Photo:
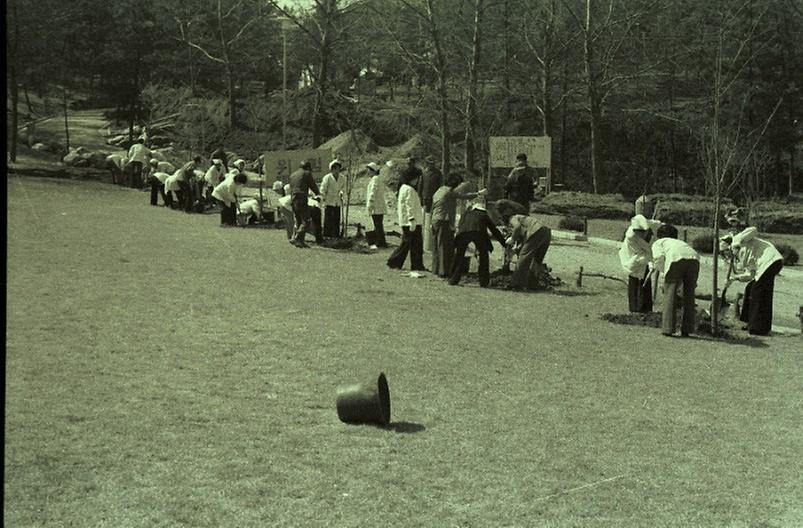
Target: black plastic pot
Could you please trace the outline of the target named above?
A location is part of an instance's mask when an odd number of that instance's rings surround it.
[[[336,402],[338,416],[340,420],[346,423],[363,424],[372,424],[387,426],[390,422],[390,400],[388,384],[384,373],[380,373],[378,377],[367,383],[348,386],[338,389]]]

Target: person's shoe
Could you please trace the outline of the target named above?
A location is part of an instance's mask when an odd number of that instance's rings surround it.
[[[378,248],[378,246],[374,244],[373,244],[369,246],[369,249],[372,250],[377,250]]]
[[[402,268],[403,267],[397,266],[395,266],[390,264],[386,264],[389,269],[394,270],[401,270]]]
[[[688,332],[681,332],[680,336],[684,338],[686,338],[690,337],[690,333]]]
[[[430,272],[430,270],[424,267],[420,267],[422,268],[412,268],[411,271],[421,272],[428,273]]]
[[[674,334],[672,333],[663,332],[661,333],[663,336],[670,337],[674,337]]]

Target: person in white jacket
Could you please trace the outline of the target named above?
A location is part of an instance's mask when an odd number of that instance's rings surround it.
[[[772,243],[758,237],[758,230],[754,227],[747,227],[732,237],[729,244],[726,238],[723,249],[732,251],[735,256],[735,266],[737,274],[730,277],[730,282],[736,281],[747,282],[745,287],[744,302],[740,314],[740,320],[746,323],[748,332],[753,335],[767,335],[771,332],[773,311],[773,297],[775,277],[779,274],[783,267],[783,256]]]
[[[658,240],[653,243],[652,250],[653,261],[648,264],[650,270],[654,269],[664,272],[664,296],[662,320],[662,334],[668,336],[674,335],[677,324],[677,317],[676,301],[678,294],[682,292],[683,313],[682,318],[681,335],[685,337],[692,333],[695,327],[695,292],[699,271],[699,257],[694,249],[684,242],[677,239],[678,230],[670,224],[664,224],[657,231]]]
[[[397,208],[398,222],[403,231],[401,245],[392,253],[387,262],[388,268],[397,269],[402,268],[409,252],[411,259],[411,271],[427,271],[423,263],[423,231],[424,213],[420,199],[415,187],[420,171],[412,170],[408,167],[402,175],[402,184],[398,193]]]
[[[387,205],[385,199],[385,186],[380,177],[380,167],[376,162],[371,162],[366,165],[370,178],[366,190],[366,213],[372,218],[374,229],[372,236],[372,248],[376,247],[383,248],[387,247],[387,243],[384,230],[384,216],[387,212]]]
[[[204,195],[207,204],[212,204],[212,193],[215,187],[221,183],[226,175],[225,168],[221,159],[216,158],[212,160],[212,164],[205,174],[204,179]]]
[[[324,205],[323,234],[325,238],[339,238],[340,234],[341,210],[343,199],[344,184],[346,179],[341,173],[342,169],[342,163],[336,159],[330,162],[329,166],[330,172],[326,174],[323,178],[320,189]]]
[[[651,241],[655,234],[654,231],[662,224],[658,221],[650,220],[640,214],[634,216],[626,232],[619,251],[620,262],[624,271],[628,274],[628,303],[630,312],[650,313],[653,309],[652,282],[647,265],[652,261],[652,246]]]
[[[223,182],[216,186],[211,195],[222,203],[221,214],[221,226],[232,226],[236,225],[236,218],[238,206],[238,192],[247,182],[247,176],[243,173],[230,174],[225,178]]]
[[[132,172],[131,187],[138,188],[143,184],[143,172],[151,156],[151,152],[149,148],[145,146],[145,142],[143,138],[139,138],[129,149],[128,156]]]

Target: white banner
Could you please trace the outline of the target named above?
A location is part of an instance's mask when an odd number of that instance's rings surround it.
[[[312,168],[312,173],[316,180],[320,181],[325,174],[329,171],[328,165],[332,159],[331,149],[305,149],[303,150],[275,151],[269,151],[264,153],[264,169],[266,180],[266,184],[270,185],[277,180],[287,183],[291,173],[298,169],[303,161],[310,161]]]

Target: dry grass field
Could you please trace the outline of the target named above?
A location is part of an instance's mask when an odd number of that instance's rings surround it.
[[[572,271],[608,259],[603,250],[555,243],[546,260],[569,285],[550,293],[525,294],[450,286],[433,278],[415,279],[386,269],[383,254],[369,256],[290,247],[280,230],[221,229],[215,216],[198,216],[148,206],[146,194],[97,183],[12,178],[8,182],[8,222],[4,522],[13,527],[429,526],[668,527],[795,527],[803,525],[803,477],[799,468],[803,434],[803,361],[800,336],[778,336],[732,343],[702,339],[663,339],[655,329],[619,326],[598,319],[601,312],[623,311],[626,301],[619,282],[592,279],[575,289]],[[334,406],[335,389],[383,371],[389,376],[393,425],[387,429],[340,424]]]

